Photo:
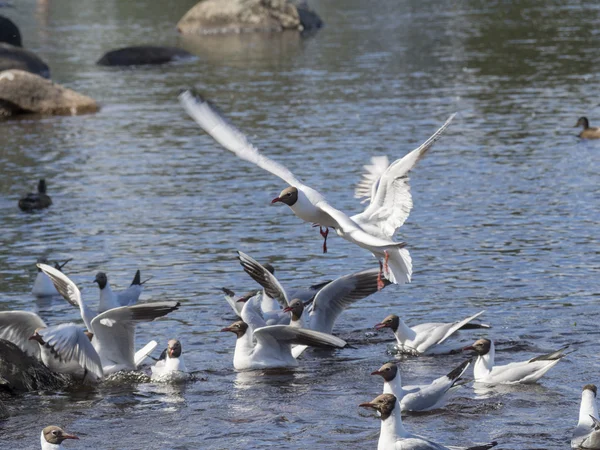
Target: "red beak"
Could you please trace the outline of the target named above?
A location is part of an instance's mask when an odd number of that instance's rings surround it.
[[[237,302],[241,302],[244,303],[248,301],[250,299],[248,298],[241,298],[237,300]]]
[[[223,327],[220,331],[222,332],[231,331],[230,327],[225,327],[224,329]]]
[[[475,349],[471,346],[467,346],[463,348],[462,351],[474,351]]]
[[[381,375],[381,372],[377,370],[375,371],[374,371],[370,374],[373,375]]]
[[[388,326],[388,325],[383,323],[379,323],[375,325],[374,328],[378,330],[382,329]]]
[[[367,403],[363,403],[359,404],[359,407],[373,408],[374,406],[369,402],[365,402]]]
[[[273,204],[281,201],[280,197],[278,197],[274,198],[271,202],[271,204]]]
[[[284,312],[290,312],[294,309],[293,308],[288,306],[289,307],[284,308],[283,311]]]
[[[61,435],[63,439],[68,439],[79,440],[79,438],[77,436],[70,434],[65,433]]]

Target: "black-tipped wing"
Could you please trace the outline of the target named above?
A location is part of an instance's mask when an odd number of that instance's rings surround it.
[[[261,264],[248,255],[238,250],[239,259],[244,271],[254,279],[258,284],[262,286],[268,296],[278,301],[283,308],[289,306],[289,300],[285,290],[274,275]]]
[[[326,333],[331,333],[336,319],[348,306],[378,291],[377,282],[379,272],[378,269],[370,269],[340,277],[327,285],[319,291],[314,300],[310,317],[310,328],[314,330]]]

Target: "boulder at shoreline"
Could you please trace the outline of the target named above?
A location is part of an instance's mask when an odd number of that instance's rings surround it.
[[[182,49],[174,47],[148,46],[132,46],[110,51],[103,55],[97,62],[98,65],[109,66],[155,65],[168,63],[175,60],[194,57],[193,55]]]
[[[0,118],[26,113],[34,113],[50,115],[73,115],[97,112],[99,107],[93,99],[31,73],[19,70],[7,70],[0,73]]]
[[[30,72],[46,78],[50,78],[50,70],[47,64],[36,55],[28,50],[5,43],[0,43],[0,71],[15,69]]]
[[[286,30],[305,31],[312,28],[319,27],[323,24],[316,14],[305,6],[301,6],[302,13],[299,12],[299,7],[287,0],[203,0],[190,9],[180,20],[176,27],[181,34],[205,34],[224,33],[261,32],[278,32]]]

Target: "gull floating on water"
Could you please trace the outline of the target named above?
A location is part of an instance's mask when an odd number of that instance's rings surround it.
[[[446,447],[409,432],[405,429],[402,422],[401,413],[397,398],[392,394],[385,393],[380,395],[370,402],[363,403],[359,405],[360,407],[371,408],[379,412],[381,420],[380,435],[377,450],[457,450],[461,449],[472,450],[487,450],[497,445],[497,442],[469,447]]]
[[[103,272],[98,272],[95,277],[94,282],[98,284],[100,291],[100,296],[98,308],[98,312],[101,313],[113,308],[124,306],[130,306],[137,303],[143,289],[143,285],[147,280],[141,283],[141,275],[139,270],[137,270],[131,285],[125,290],[118,292],[113,292],[108,281],[107,275]]]
[[[157,343],[152,341],[136,353],[134,348],[135,340],[135,329],[138,322],[145,321],[152,321],[169,313],[179,308],[179,302],[170,301],[154,302],[114,308],[97,315],[85,303],[77,286],[66,275],[47,265],[39,264],[38,266],[52,279],[59,293],[72,305],[79,307],[82,318],[89,332],[93,334],[92,343],[95,350],[101,359],[104,376],[123,370],[135,370],[152,350],[156,347]],[[66,351],[68,346],[62,350]]]
[[[192,118],[217,142],[240,158],[253,163],[290,184],[271,203],[286,203],[297,216],[306,222],[320,226],[322,235],[326,239],[329,228],[333,228],[339,236],[373,253],[380,263],[380,271],[387,279],[396,284],[410,282],[412,271],[412,265],[409,253],[404,242],[393,242],[392,237],[397,227],[404,220],[397,218],[406,216],[401,204],[406,198],[405,191],[396,180],[404,178],[419,157],[408,158],[414,162],[405,167],[401,160],[391,165],[387,177],[382,176],[377,184],[376,191],[368,208],[362,213],[351,218],[328,203],[323,195],[314,189],[305,185],[287,168],[261,154],[240,131],[230,124],[205,100],[188,90],[179,95],[180,102]],[[414,151],[416,155],[421,155],[438,139],[454,117],[453,114],[441,128],[418,149]],[[326,252],[326,240],[323,247]]]
[[[592,449],[596,450],[600,449],[600,423],[596,398],[597,394],[597,387],[591,383],[583,387],[578,423],[573,433],[571,443],[571,447],[575,449]]]
[[[174,374],[185,374],[187,371],[182,355],[182,347],[180,341],[175,339],[168,340],[167,348],[162,352],[156,364],[151,367],[152,376],[152,380],[165,380],[169,378]]]
[[[64,448],[62,442],[69,439],[74,440],[80,439],[76,436],[65,432],[64,430],[57,426],[47,426],[42,430],[41,435],[41,450],[63,450]]]
[[[408,327],[403,320],[394,314],[389,315],[381,322],[375,325],[376,329],[390,328],[395,335],[399,352],[416,355],[435,352],[440,353],[451,351],[451,348],[435,348],[446,341],[452,334],[461,329],[484,328],[489,328],[488,325],[469,323],[484,313],[486,311],[482,311],[463,320],[451,323],[428,323],[417,325],[412,327]]]
[[[316,331],[302,329],[286,325],[260,326],[260,317],[254,317],[252,325],[242,320],[236,322],[220,330],[233,332],[237,337],[234,355],[234,369],[239,370],[248,370],[295,367],[299,364],[292,354],[292,345],[303,345],[327,348],[342,348],[346,346],[346,342],[334,336]],[[252,313],[247,301],[243,309],[243,313]]]
[[[522,384],[535,383],[548,371],[553,367],[565,356],[571,353],[564,353],[568,345],[556,351],[544,355],[538,356],[527,361],[516,362],[500,366],[495,366],[495,349],[493,341],[486,339],[479,339],[470,346],[464,347],[464,351],[475,351],[478,355],[474,365],[474,374],[475,382],[487,384]]]
[[[470,364],[470,361],[466,361],[446,375],[434,380],[431,384],[425,385],[412,385],[402,386],[400,371],[397,365],[393,363],[387,363],[377,370],[371,373],[371,375],[380,375],[384,380],[384,386],[383,393],[388,393],[392,394],[400,401],[401,411],[410,411],[414,412],[425,411],[441,408],[446,404],[449,394],[460,388],[463,385],[457,383]]]
[[[37,273],[32,290],[33,295],[39,297],[43,297],[54,296],[59,295],[55,288],[53,283],[49,277],[38,268],[37,269]],[[62,271],[62,268],[73,259],[71,258],[62,263],[55,262],[54,267],[58,270]],[[40,257],[36,262],[39,263],[48,264],[48,260],[44,257]]]

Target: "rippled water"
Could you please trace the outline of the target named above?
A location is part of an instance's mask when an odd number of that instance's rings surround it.
[[[151,279],[142,300],[179,300],[182,308],[165,319],[138,328],[138,343],[180,337],[188,368],[198,371],[199,380],[179,386],[144,383],[104,384],[92,389],[28,394],[10,401],[11,418],[0,422],[0,447],[38,448],[41,427],[55,423],[82,437],[67,448],[129,449],[320,448],[376,448],[379,420],[356,406],[380,393],[381,383],[368,374],[387,360],[388,334],[370,335],[372,326],[392,311],[411,323],[461,318],[483,309],[498,347],[498,363],[522,360],[570,343],[576,350],[536,385],[480,391],[465,387],[444,410],[406,418],[410,429],[443,443],[456,445],[497,440],[503,449],[565,449],[577,419],[581,386],[599,382],[597,303],[600,260],[597,237],[599,221],[598,143],[578,141],[573,125],[581,114],[598,124],[598,6],[571,1],[474,2],[396,1],[312,1],[327,25],[318,34],[302,39],[293,34],[180,39],[173,25],[194,2],[100,2],[89,0],[21,0],[0,11],[20,24],[25,45],[49,62],[54,80],[94,97],[104,106],[98,114],[78,117],[23,118],[0,122],[0,310],[34,309],[51,323],[78,319],[78,313],[61,299],[37,301],[30,295],[38,255],[48,253],[52,259],[74,258],[65,272],[83,287],[83,295],[96,301],[95,271],[105,270],[116,287],[126,287],[138,267]],[[221,150],[188,118],[175,100],[180,89],[191,86],[207,93],[264,152],[283,163],[347,213],[361,210],[351,193],[371,155],[399,158],[423,141],[455,110],[460,113],[446,134],[413,173],[411,182],[415,207],[400,233],[410,246],[415,271],[412,285],[391,287],[355,305],[341,317],[334,331],[357,347],[330,354],[307,353],[299,369],[274,374],[233,372],[234,336],[217,331],[234,320],[218,289],[224,285],[241,292],[254,286],[234,258],[237,249],[274,264],[285,286],[302,286],[376,265],[368,253],[338,238],[331,239],[329,254],[322,255],[320,235],[285,209],[269,206],[283,182]],[[110,48],[143,43],[178,45],[196,54],[198,59],[161,67],[118,70],[93,65]],[[406,358],[401,365],[404,382],[417,383],[445,374],[465,356]],[[25,215],[15,207],[19,197],[45,176],[55,205],[42,214]],[[465,343],[481,334],[462,333]]]

